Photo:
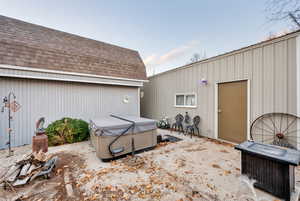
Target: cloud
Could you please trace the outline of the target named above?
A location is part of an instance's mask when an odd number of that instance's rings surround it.
[[[200,43],[197,41],[190,41],[190,42],[186,44],[176,48],[172,49],[164,54],[162,55],[153,54],[149,56],[144,59],[144,62],[147,67],[153,67],[157,66],[162,65],[175,60],[184,56],[188,53]]]
[[[149,65],[151,65],[153,63],[155,63],[153,62],[157,59],[157,55],[153,54],[149,56],[144,59],[143,61],[146,66]]]

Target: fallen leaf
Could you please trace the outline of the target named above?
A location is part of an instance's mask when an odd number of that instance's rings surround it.
[[[224,170],[224,173],[227,177],[227,175],[231,174],[231,171],[229,170]]]
[[[221,169],[221,167],[217,164],[213,164],[212,167]]]

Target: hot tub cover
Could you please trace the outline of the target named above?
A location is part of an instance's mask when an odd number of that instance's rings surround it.
[[[129,121],[126,121],[115,117],[111,116],[100,118],[98,118],[90,120],[90,129],[94,130],[95,135],[100,136],[118,136],[133,124],[130,121],[133,121],[135,124],[134,128],[127,131],[126,134],[131,134],[132,132],[135,134],[155,129],[157,128],[155,120],[135,116],[119,115],[114,115],[124,119],[128,119]]]

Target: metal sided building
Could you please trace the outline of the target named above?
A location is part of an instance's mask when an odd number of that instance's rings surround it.
[[[128,49],[89,39],[10,18],[0,15],[0,95],[1,101],[0,105],[2,108],[2,98],[13,92],[16,96],[16,100],[21,106],[20,110],[13,114],[12,129],[12,147],[30,143],[35,130],[35,123],[41,117],[45,117],[47,124],[64,117],[80,118],[87,121],[91,118],[101,117],[114,113],[140,116],[140,106],[139,89],[147,79],[144,64],[138,52]],[[8,137],[7,133],[8,121],[7,110],[0,114],[0,148],[6,148]]]
[[[201,135],[212,138],[225,140],[238,143],[251,138],[249,133],[251,122],[261,115],[266,113],[275,112],[289,113],[300,116],[300,30],[274,39],[265,41],[243,48],[217,56],[187,65],[149,77],[149,82],[143,88],[143,97],[141,100],[141,111],[143,116],[156,119],[161,119],[164,115],[174,121],[174,116],[180,112],[183,116],[187,111],[191,117],[198,115],[201,117],[200,129]]]

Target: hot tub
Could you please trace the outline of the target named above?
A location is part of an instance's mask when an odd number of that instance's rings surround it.
[[[157,129],[155,120],[139,117],[134,116],[116,115],[112,115],[107,117],[94,119],[90,120],[90,125],[89,123],[91,141],[96,150],[97,156],[104,161],[111,160],[111,159],[125,155],[129,153],[139,152],[144,150],[151,149],[155,147],[157,143]]]

